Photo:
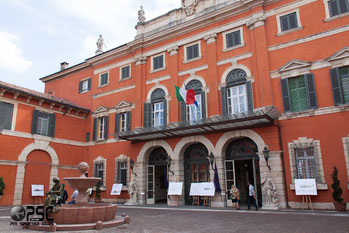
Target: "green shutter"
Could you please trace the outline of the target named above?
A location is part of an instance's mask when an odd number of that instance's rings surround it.
[[[118,133],[120,130],[120,113],[116,113],[115,118],[115,133]]]
[[[47,136],[54,137],[55,131],[55,127],[56,115],[54,114],[49,114],[49,132],[48,134],[50,134]]]
[[[150,103],[144,103],[143,116],[143,127],[146,128],[151,127],[152,125],[152,104]]]
[[[292,113],[293,112],[302,111],[308,109],[308,105],[307,94],[305,84],[304,76],[299,76],[301,77],[291,78],[288,80],[291,108]]]
[[[343,67],[339,69],[339,74],[342,88],[343,100],[344,103],[349,103],[349,67]]]
[[[288,79],[281,79],[281,86],[282,96],[283,100],[284,112],[289,112],[291,110],[290,105],[290,100],[288,84]]]
[[[9,103],[1,102],[0,103],[0,129],[4,129],[11,130],[12,120],[13,113],[13,109],[14,105]]]
[[[251,81],[247,81],[246,86],[247,95],[248,107],[248,111],[254,112],[253,111],[253,103],[252,88]]]
[[[314,75],[311,73],[304,75],[306,88],[308,96],[309,109],[310,108],[317,108],[318,106],[317,102],[316,89],[315,91]]]
[[[180,120],[182,121],[186,121],[186,103],[183,101],[179,101],[180,105]]]
[[[88,90],[92,89],[91,88],[91,78],[89,78],[88,81]]]
[[[104,140],[107,140],[108,138],[109,121],[109,116],[105,116],[104,119],[105,122],[104,127]]]
[[[31,133],[34,134],[38,133],[37,132],[38,116],[39,111],[38,110],[34,110],[33,112],[32,127]]]
[[[83,92],[82,91],[82,89],[83,81],[79,81],[79,93]]]
[[[166,125],[167,123],[167,117],[168,113],[167,108],[167,101],[166,98],[163,102],[163,108],[164,120],[163,125]]]
[[[127,111],[129,112],[126,112],[126,130],[129,131],[131,130],[131,111]]]
[[[222,115],[224,115],[228,114],[227,105],[227,88],[225,87],[221,87],[221,101]]]
[[[332,88],[333,97],[334,101],[334,105],[338,105],[343,103],[342,87],[341,86],[339,75],[339,69],[337,68],[332,68],[334,69],[330,69],[331,82]]]
[[[90,132],[87,132],[85,138],[85,142],[89,142],[90,140]]]
[[[205,97],[206,99],[205,93],[203,90],[201,93],[201,107],[202,115],[202,119],[206,119],[206,101]]]
[[[94,118],[93,125],[93,136],[92,140],[95,141],[97,140],[97,132],[98,122],[98,118]]]

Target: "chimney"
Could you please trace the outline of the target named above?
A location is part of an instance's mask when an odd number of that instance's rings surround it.
[[[69,65],[69,63],[65,62],[63,62],[59,65],[61,65],[61,71],[66,69]]]

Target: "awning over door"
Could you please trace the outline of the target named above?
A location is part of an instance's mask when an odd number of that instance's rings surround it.
[[[255,110],[237,114],[232,114],[213,116],[205,119],[186,122],[174,122],[163,126],[144,128],[137,128],[131,131],[121,132],[116,135],[118,138],[135,142],[142,142],[149,141],[172,138],[219,132],[229,131],[242,129],[264,127],[272,125],[274,120],[278,118],[279,113],[274,106],[266,106]]]

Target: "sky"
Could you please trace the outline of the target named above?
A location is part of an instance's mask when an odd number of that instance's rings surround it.
[[[135,39],[136,33],[135,26],[138,20],[138,11],[141,5],[144,6],[146,21],[165,14],[169,11],[181,7],[181,0],[0,0],[0,80],[38,91],[44,92],[44,84],[39,79],[60,70],[60,63],[66,61],[71,66],[82,62],[86,59],[95,55],[96,45],[99,35],[103,36],[104,42],[107,47],[104,51],[112,49]]]

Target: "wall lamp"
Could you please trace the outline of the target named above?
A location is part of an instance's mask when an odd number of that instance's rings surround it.
[[[210,152],[210,153],[207,157],[209,161],[209,162],[211,165],[212,170],[214,170],[213,166],[214,156],[212,152]]]
[[[270,171],[271,169],[269,163],[268,165],[269,156],[269,152],[270,152],[268,148],[266,147],[268,146],[265,146],[263,152],[267,167],[268,167]]]
[[[133,159],[131,159],[130,162],[131,173],[136,176],[137,176],[137,174],[133,172],[133,170],[135,162],[134,163]]]
[[[168,156],[166,161],[168,166],[168,171],[173,175],[175,174],[173,173],[175,172],[171,171],[170,167],[171,167],[172,158],[169,156]]]

